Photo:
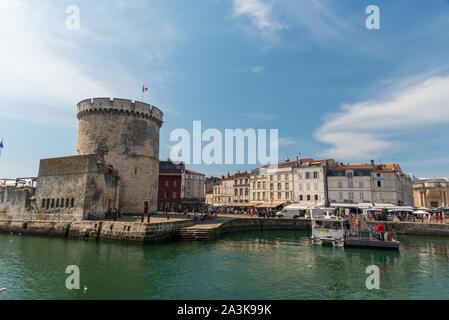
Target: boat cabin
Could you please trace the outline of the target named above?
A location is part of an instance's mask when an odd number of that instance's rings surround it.
[[[336,246],[343,246],[345,233],[344,228],[344,222],[343,218],[338,217],[334,216],[327,216],[323,215],[321,216],[317,216],[312,219],[312,243],[321,244],[326,243],[330,243]]]

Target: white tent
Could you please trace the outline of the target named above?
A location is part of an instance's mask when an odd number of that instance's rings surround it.
[[[418,211],[414,211],[413,214],[420,215],[430,215],[430,213],[422,210],[416,210]]]
[[[388,212],[414,212],[413,207],[405,206],[404,207],[398,206],[399,207],[394,207],[388,210]]]

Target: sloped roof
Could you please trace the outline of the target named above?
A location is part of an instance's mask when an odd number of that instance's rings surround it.
[[[200,175],[205,176],[205,174],[200,173],[187,169],[185,169],[185,172],[191,174]]]

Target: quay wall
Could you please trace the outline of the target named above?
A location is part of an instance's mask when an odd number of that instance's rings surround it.
[[[223,234],[237,232],[249,231],[280,230],[310,230],[311,226],[311,221],[308,219],[258,219],[245,218],[241,219],[235,219],[224,223],[216,229],[211,231],[210,238],[214,239]]]
[[[78,239],[95,240],[109,240],[128,241],[145,243],[158,242],[179,239],[178,230],[195,225],[194,220],[182,221],[170,221],[157,223],[109,221],[62,221],[40,220],[16,220],[0,218],[0,233],[7,233],[52,236]],[[240,218],[227,221],[215,228],[207,230],[209,240],[215,239],[224,234],[236,232],[274,230],[311,230],[311,221],[307,219],[266,219]],[[401,234],[449,236],[449,224],[439,224],[396,222],[382,222],[388,231]],[[375,227],[380,222],[368,222]]]
[[[386,231],[395,233],[399,234],[422,235],[445,236],[449,236],[449,224],[445,223],[425,223],[407,222],[403,222],[381,221],[383,222],[373,221],[367,222],[374,227],[381,223],[386,227]]]
[[[5,233],[52,236],[78,239],[95,240],[112,240],[140,242],[156,242],[170,240],[174,238],[178,229],[184,227],[192,226],[195,222],[191,221],[170,221],[158,223],[125,222],[113,221],[71,221],[63,222],[59,221],[37,220],[32,221],[0,220],[0,233]]]
[[[311,230],[311,219],[260,219],[244,218],[242,219],[234,219],[224,223],[217,228],[209,230],[208,240],[216,239],[221,235],[228,233],[249,231],[278,230]],[[399,234],[422,235],[445,236],[449,236],[449,224],[437,224],[400,222],[382,222],[385,226],[387,231],[393,232]],[[369,222],[374,227],[378,226],[379,222]]]

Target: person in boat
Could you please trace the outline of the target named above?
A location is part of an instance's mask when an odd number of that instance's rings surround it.
[[[381,224],[379,224],[376,228],[377,232],[379,232],[380,236],[380,240],[384,241],[384,239],[385,227]]]

